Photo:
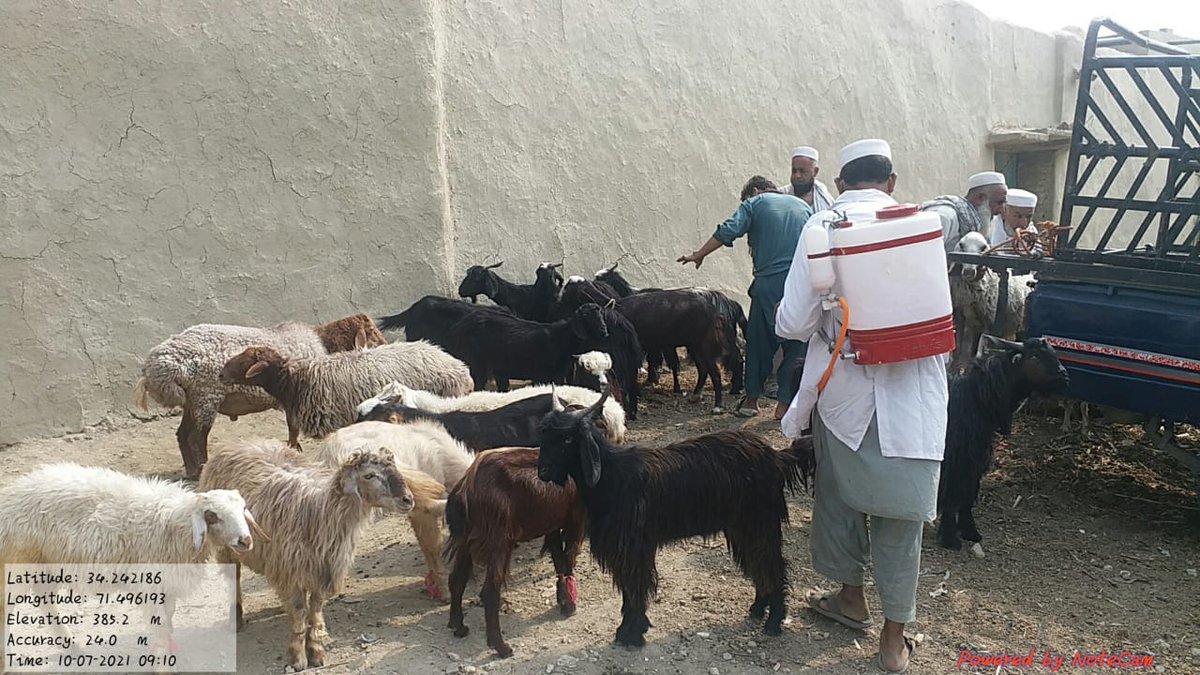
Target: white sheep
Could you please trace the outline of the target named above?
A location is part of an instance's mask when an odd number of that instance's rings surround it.
[[[436,422],[421,421],[400,425],[386,422],[364,421],[337,430],[324,439],[315,454],[318,460],[327,466],[338,466],[356,452],[376,448],[384,448],[392,452],[399,467],[416,494],[417,488],[407,472],[418,472],[436,481],[445,489],[435,497],[429,489],[431,502],[423,510],[421,498],[418,494],[418,507],[408,516],[426,564],[425,590],[433,598],[443,602],[447,600],[447,586],[441,553],[442,541],[440,518],[444,513],[446,492],[458,482],[473,462],[475,456]]]
[[[291,620],[291,637],[288,650],[289,665],[296,670],[324,665],[326,631],[323,609],[325,601],[340,593],[354,560],[356,548],[375,508],[408,513],[415,507],[415,497],[397,469],[390,451],[379,449],[357,452],[335,469],[305,461],[303,456],[279,441],[262,439],[218,451],[205,466],[200,477],[199,490],[238,489],[273,539],[235,557],[223,554],[224,561],[238,564],[237,611],[239,628],[242,624],[241,564],[264,576],[276,593]]]
[[[961,274],[950,275],[950,286],[952,305],[961,313],[963,320],[963,332],[958,337],[956,348],[950,366],[952,373],[969,362],[977,350],[981,335],[989,331],[994,320],[999,293],[999,274],[983,266],[965,263],[961,265]],[[1009,276],[1007,306],[1002,334],[998,336],[1008,340],[1019,341],[1024,340],[1025,328],[1025,302],[1030,290],[1024,277]],[[989,248],[986,238],[978,232],[968,232],[958,242],[955,251],[979,254]]]
[[[391,382],[375,395],[363,401],[357,408],[358,415],[367,415],[379,405],[397,402],[404,406],[435,413],[458,411],[465,412],[481,412],[494,410],[519,400],[556,392],[565,405],[591,406],[602,397],[599,392],[584,387],[553,385],[533,385],[511,390],[507,392],[477,391],[458,397],[446,397],[408,387],[398,382]],[[604,404],[602,412],[604,430],[613,443],[623,443],[626,433],[625,412],[621,405],[610,397]]]
[[[226,414],[232,421],[241,415],[256,413],[278,407],[275,399],[258,387],[222,384],[217,377],[227,361],[248,347],[256,345],[269,346],[287,358],[302,358],[381,345],[387,343],[370,317],[364,314],[358,314],[319,326],[290,321],[266,328],[219,324],[201,324],[192,326],[162,342],[150,350],[134,389],[134,403],[140,410],[149,411],[151,401],[167,408],[182,407],[183,415],[176,435],[187,477],[195,479],[207,457],[207,441],[210,430],[218,414]]]
[[[419,340],[392,344],[362,351],[344,352],[291,361],[269,347],[252,346],[228,361],[218,377],[223,384],[258,385],[272,395],[284,410],[289,431],[288,444],[300,450],[299,433],[318,439],[355,421],[357,405],[393,380],[450,396],[462,395],[471,390],[473,383],[467,366],[432,343]]]
[[[134,476],[111,469],[64,462],[44,465],[0,486],[0,563],[129,564],[154,563],[184,563],[206,561],[222,547],[243,554],[254,547],[252,528],[262,541],[263,536],[240,494],[229,489],[200,494],[178,484],[159,479]]]

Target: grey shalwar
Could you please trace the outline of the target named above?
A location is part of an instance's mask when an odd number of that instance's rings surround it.
[[[929,460],[882,457],[880,450],[877,420],[873,417],[858,451],[851,449],[826,428],[818,412],[813,412],[814,449],[816,458],[815,499],[810,536],[811,555],[816,572],[844,584],[862,587],[867,563],[874,558],[876,583],[885,617],[896,623],[908,623],[915,619],[923,524],[934,519],[941,462]]]

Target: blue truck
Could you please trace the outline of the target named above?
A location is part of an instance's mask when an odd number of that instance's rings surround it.
[[[1058,233],[1051,254],[1038,257],[1001,253],[980,256],[952,252],[951,260],[986,265],[1003,275],[1033,272],[1037,281],[1026,302],[1027,335],[1045,337],[1055,348],[1071,377],[1069,398],[1138,413],[1155,444],[1200,474],[1200,457],[1173,442],[1177,423],[1200,425],[1200,186],[1200,56],[1175,45],[1149,39],[1107,19],[1092,21],[1085,38],[1059,224],[1071,227]],[[1006,302],[997,307],[998,328]]]

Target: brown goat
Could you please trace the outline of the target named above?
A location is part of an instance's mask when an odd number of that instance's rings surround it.
[[[560,486],[539,480],[537,474],[538,448],[502,448],[481,452],[461,480],[451,489],[446,506],[446,518],[450,534],[444,551],[448,563],[451,604],[449,625],[456,637],[465,637],[469,631],[463,621],[462,597],[476,561],[487,569],[480,595],[485,607],[487,644],[501,657],[511,656],[513,650],[504,642],[499,625],[500,590],[506,584],[513,551],[518,543],[544,537],[542,551],[550,553],[557,575],[557,602],[563,615],[570,617],[576,610],[577,592],[573,571],[585,533],[584,511],[572,481]]]
[[[327,352],[332,353],[354,349],[377,347],[388,343],[371,317],[360,313],[322,325],[314,326],[314,330],[324,346]]]

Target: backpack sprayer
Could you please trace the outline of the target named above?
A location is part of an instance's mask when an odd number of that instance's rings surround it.
[[[852,358],[860,365],[883,365],[946,353],[955,349],[952,310],[940,219],[935,213],[921,212],[915,204],[898,204],[878,210],[873,220],[855,223],[843,217],[826,227],[808,227],[803,233],[812,288],[821,295],[823,311],[841,307],[842,320],[829,363],[819,383],[818,392],[823,391],[839,358]],[[843,355],[843,347],[849,337],[852,353]],[[842,294],[832,292],[836,281]]]

